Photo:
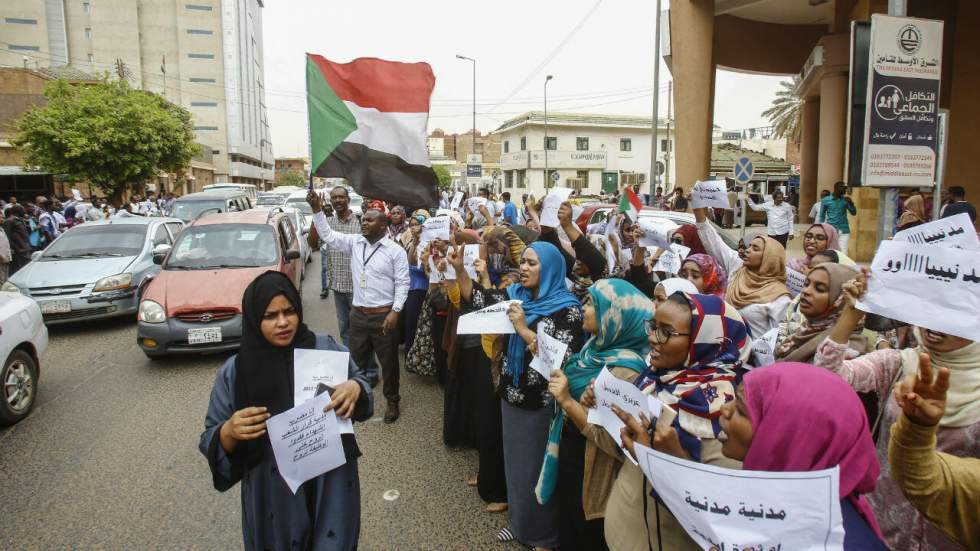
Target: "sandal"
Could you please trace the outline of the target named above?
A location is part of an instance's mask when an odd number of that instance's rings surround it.
[[[476,487],[478,484],[478,477],[477,475],[473,475],[466,478],[466,482],[467,486],[472,487]]]
[[[497,513],[504,512],[508,510],[508,505],[505,501],[501,503],[489,503],[486,508],[486,512],[491,513]]]

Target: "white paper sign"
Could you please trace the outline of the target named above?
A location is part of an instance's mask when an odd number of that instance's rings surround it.
[[[856,305],[861,310],[922,327],[972,340],[980,340],[980,265],[980,252],[933,245],[922,245],[891,240],[881,242],[871,265],[871,274],[865,299]]]
[[[801,293],[805,285],[806,277],[803,273],[787,267],[786,270],[786,285],[792,297],[795,297]]]
[[[669,274],[677,274],[684,260],[690,252],[690,248],[680,244],[672,243],[669,250],[664,250],[653,269],[662,272]]]
[[[451,210],[456,210],[460,206],[463,196],[463,192],[457,190],[454,194],[451,200],[450,207]]]
[[[80,190],[76,189],[71,189],[71,192],[73,197],[75,201],[82,201],[83,199]]]
[[[559,370],[563,367],[564,359],[567,349],[567,344],[548,335],[543,328],[543,324],[539,324],[537,330],[537,341],[538,355],[534,356],[529,366],[547,379],[550,377],[550,373],[554,370]]]
[[[451,263],[446,258],[445,263],[445,271],[440,271],[434,258],[430,255],[429,260],[429,279],[430,283],[438,283],[444,280],[456,280],[456,273]],[[444,259],[440,259],[441,262]]]
[[[896,233],[893,238],[894,241],[900,241],[923,245],[934,245],[939,244],[969,250],[980,250],[980,240],[977,236],[973,223],[968,214],[960,213],[954,216],[922,224]]]
[[[655,246],[664,249],[668,249],[670,245],[670,236],[680,227],[671,221],[647,217],[645,218],[641,217],[638,222],[643,233],[639,241],[640,246]]]
[[[774,355],[779,333],[779,327],[770,329],[759,338],[753,341],[752,350],[755,355],[756,364],[755,367],[759,367],[769,365],[775,363]]]
[[[480,212],[479,207],[487,205],[487,198],[477,196],[469,198],[466,203],[467,208],[479,216]]]
[[[719,208],[731,210],[732,207],[729,201],[727,188],[725,180],[713,180],[709,181],[698,181],[693,188],[691,194],[691,200],[692,208]]]
[[[474,263],[479,257],[480,249],[480,245],[476,244],[468,244],[464,246],[463,253],[464,266],[469,277],[473,280],[477,280],[477,274]],[[454,273],[453,279],[455,279],[455,275]]]
[[[325,413],[322,411],[330,402],[330,394],[325,392],[302,404],[268,419],[266,425],[279,472],[294,495],[302,483],[345,464],[346,462],[339,431],[338,420],[333,410]]]
[[[559,227],[558,211],[562,203],[565,202],[574,190],[570,188],[562,187],[556,187],[550,189],[547,196],[544,198],[543,205],[540,217],[540,225],[550,227]]]
[[[447,241],[450,239],[450,221],[449,217],[430,217],[423,224],[423,229],[421,239],[423,241],[432,241],[437,239]]]
[[[839,498],[839,468],[807,472],[770,472],[727,469],[699,463],[664,454],[637,444],[636,449],[639,465],[657,493],[694,541],[704,549],[751,550],[837,551],[843,549],[844,531]]]
[[[602,426],[606,430],[619,446],[622,446],[620,431],[625,426],[612,410],[611,406],[615,405],[623,411],[629,413],[639,421],[641,411],[654,421],[661,415],[662,403],[654,396],[645,394],[634,385],[629,382],[616,378],[607,368],[603,368],[593,385],[596,407],[589,409],[587,419],[589,423]],[[628,459],[632,460],[629,454],[625,454]]]
[[[457,334],[511,334],[515,333],[514,327],[507,314],[510,304],[522,302],[517,300],[509,300],[500,302],[474,312],[460,316],[457,325]]]
[[[321,383],[333,388],[348,380],[348,370],[350,358],[350,352],[345,352],[295,348],[294,353],[294,408],[315,397],[317,387]],[[341,433],[354,433],[353,426],[351,419],[346,420],[338,418],[338,424]]]

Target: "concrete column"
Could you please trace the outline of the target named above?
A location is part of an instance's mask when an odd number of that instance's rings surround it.
[[[800,149],[801,157],[800,180],[799,221],[804,222],[808,221],[808,217],[811,207],[819,198],[817,187],[817,175],[819,140],[820,101],[816,98],[805,100],[802,109],[801,126],[802,124]]]
[[[844,161],[844,150],[846,126],[847,89],[848,79],[846,74],[824,76],[820,83],[819,136],[819,148],[817,162],[817,178],[818,190],[828,189],[832,192],[834,184],[843,179]]]
[[[672,34],[672,73],[674,81],[675,120],[684,121],[676,129],[676,183],[688,191],[697,179],[704,180],[709,173],[712,129],[712,96],[714,68],[712,57],[712,44],[714,28],[714,0],[675,0],[671,5],[670,11]]]

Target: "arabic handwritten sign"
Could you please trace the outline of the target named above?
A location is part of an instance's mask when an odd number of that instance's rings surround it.
[[[332,411],[324,413],[323,409],[330,403],[330,394],[325,392],[298,406],[270,418],[266,423],[276,462],[279,472],[294,495],[302,483],[345,464],[346,460],[344,455],[336,414]]]
[[[725,180],[712,180],[710,181],[698,181],[693,188],[691,194],[691,200],[692,208],[719,208],[731,210],[732,208],[728,198],[728,194]]]
[[[457,325],[457,334],[515,334],[514,326],[507,316],[508,307],[513,303],[521,303],[517,300],[509,300],[500,302],[474,312],[459,317]]]
[[[463,196],[463,192],[457,190],[454,194],[451,200],[450,207],[451,210],[456,210],[460,206]]]
[[[429,279],[430,283],[438,283],[444,280],[456,280],[456,274],[455,270],[450,262],[444,258],[436,260],[433,256],[429,256]],[[440,266],[444,266],[445,270],[440,270]]]
[[[478,196],[476,197],[472,197],[467,200],[466,205],[468,209],[476,214],[480,214],[479,207],[487,205],[487,199],[483,197]]]
[[[863,185],[899,187],[933,186],[935,178],[939,124],[939,100],[942,69],[943,22],[930,20],[873,14],[871,27],[870,70],[867,98]]]
[[[680,270],[683,261],[688,255],[691,249],[683,245],[672,243],[669,249],[662,252],[653,270],[663,272],[669,274],[677,274]]]
[[[639,466],[660,497],[694,541],[705,550],[715,548],[726,551],[740,549],[822,551],[843,549],[844,530],[839,499],[839,468],[807,472],[769,472],[726,469],[677,458],[639,445],[635,445]]]
[[[551,371],[562,369],[567,348],[567,344],[547,334],[544,330],[544,324],[539,324],[537,330],[537,344],[538,354],[534,356],[529,366],[543,376],[545,379],[549,379]]]
[[[670,238],[674,231],[679,227],[674,222],[664,219],[658,219],[650,217],[641,217],[638,223],[643,233],[639,240],[640,246],[656,246],[664,249],[668,249],[670,245]]]
[[[969,215],[965,213],[960,213],[954,216],[937,220],[916,226],[896,233],[893,240],[909,242],[914,244],[929,245],[941,244],[947,246],[971,250],[980,250],[980,243]]]
[[[464,266],[469,277],[473,280],[477,280],[477,273],[474,265],[477,258],[479,258],[480,250],[480,245],[476,244],[466,244],[463,249],[464,259]]]
[[[795,297],[801,293],[805,285],[806,277],[804,274],[796,270],[786,267],[786,285],[792,297]]]
[[[775,363],[774,354],[778,339],[779,328],[775,327],[766,332],[759,338],[753,341],[752,346],[752,352],[755,358],[755,367],[761,367]]]
[[[567,200],[573,191],[573,189],[565,187],[554,187],[549,190],[548,194],[544,199],[540,219],[540,225],[550,227],[559,227],[558,211],[562,203]]]
[[[856,305],[859,309],[922,327],[972,340],[980,340],[980,276],[980,251],[970,251],[947,247],[896,241],[882,241],[871,265],[871,276],[865,298]]]
[[[607,368],[603,368],[593,385],[596,407],[589,410],[587,418],[588,423],[602,426],[615,441],[617,445],[622,446],[620,432],[624,425],[611,409],[613,405],[630,414],[639,421],[641,411],[653,421],[661,416],[662,402],[653,396],[645,394],[634,385],[629,382],[616,378]],[[627,453],[626,458],[632,459]]]
[[[318,385],[322,383],[332,388],[348,380],[348,372],[350,353],[346,352],[295,348],[294,353],[294,406],[298,406],[315,397]],[[351,420],[338,419],[338,425],[341,433],[353,433],[353,425]]]
[[[449,217],[438,216],[429,218],[423,223],[423,229],[420,241],[426,241],[441,240],[448,241],[450,238],[450,221]]]

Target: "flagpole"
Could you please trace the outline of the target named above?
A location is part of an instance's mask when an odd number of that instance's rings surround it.
[[[659,84],[660,76],[659,72],[660,58],[660,48],[661,0],[656,0],[655,28],[654,73],[652,109],[651,138],[650,182],[649,196],[654,196],[657,179],[657,173],[656,169],[658,145],[658,139],[659,95]]]
[[[544,84],[544,127],[545,131],[544,146],[544,162],[545,166],[544,175],[544,189],[547,190],[549,186],[547,182],[550,178],[548,162],[548,127],[547,104],[547,88],[548,82],[553,79],[553,75],[547,75]]]

